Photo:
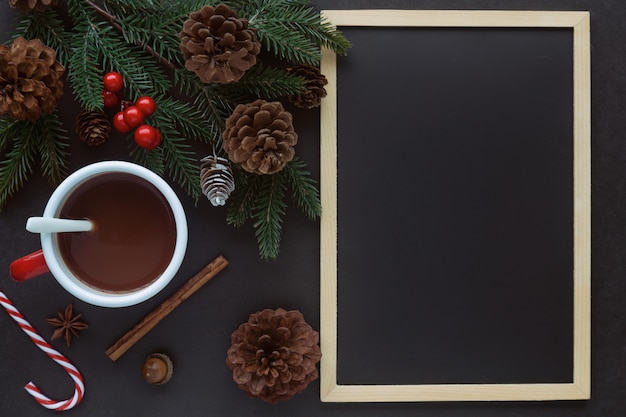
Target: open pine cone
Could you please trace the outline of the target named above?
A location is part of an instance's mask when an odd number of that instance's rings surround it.
[[[0,115],[8,114],[13,119],[35,121],[40,117],[42,112],[51,113],[55,108],[58,100],[63,92],[63,84],[61,78],[64,72],[64,68],[56,59],[56,53],[53,49],[43,45],[42,41],[38,39],[28,41],[22,37],[17,37],[10,46],[0,44]]]
[[[238,105],[231,116],[226,121],[226,128],[223,134],[223,147],[229,158],[233,162],[240,165],[245,171],[258,174],[273,174],[283,169],[286,164],[292,160],[295,154],[294,146],[297,142],[298,137],[293,127],[291,114],[285,110],[280,102],[269,102],[259,99],[251,103]]]
[[[321,358],[321,352],[319,346],[319,333],[311,328],[305,321],[302,313],[296,310],[288,311],[280,308],[276,310],[266,309],[250,315],[248,322],[241,325],[231,336],[231,347],[228,349],[226,363],[233,372],[233,378],[240,388],[248,393],[249,397],[255,397],[273,403],[289,399],[306,388],[310,382],[318,378],[317,364]]]
[[[291,103],[300,108],[310,109],[319,106],[321,103],[321,99],[327,95],[327,93],[324,87],[328,82],[325,76],[321,73],[319,68],[309,65],[299,65],[288,69],[289,73],[299,76],[305,79],[305,90],[303,93],[295,95],[290,95],[288,98]]]
[[[75,129],[78,135],[80,140],[91,146],[96,146],[106,142],[109,138],[111,127],[111,122],[105,113],[99,110],[91,111],[85,109],[80,112],[76,119]]]
[[[237,16],[228,6],[221,4],[215,7],[206,5],[198,11],[191,13],[189,19],[184,22],[183,28],[179,35],[181,40],[180,46],[185,58],[185,67],[198,75],[203,82],[227,83],[238,81],[249,68],[256,64],[256,57],[259,53],[261,45],[257,39],[255,30],[248,27],[248,20]]]
[[[54,6],[58,4],[58,0],[9,0],[10,7],[19,9],[22,12],[26,12],[33,11],[41,12],[45,11],[49,7]]]

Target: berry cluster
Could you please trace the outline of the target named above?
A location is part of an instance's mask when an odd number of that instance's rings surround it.
[[[159,130],[149,125],[144,123],[145,118],[149,117],[156,111],[156,103],[151,97],[143,96],[137,99],[134,103],[121,99],[120,92],[123,88],[123,76],[115,71],[104,74],[103,83],[104,88],[102,94],[104,106],[108,108],[114,108],[120,105],[120,111],[115,114],[113,118],[113,126],[118,132],[127,133],[135,129],[134,134],[134,138],[137,144],[142,147],[148,149],[155,149],[161,142],[161,134]]]

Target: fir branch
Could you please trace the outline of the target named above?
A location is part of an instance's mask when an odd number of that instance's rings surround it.
[[[286,176],[292,191],[292,196],[298,206],[310,220],[316,220],[321,216],[322,208],[318,190],[316,186],[316,181],[310,177],[310,173],[306,168],[306,163],[296,156],[293,160],[289,162],[279,174],[284,174]]]
[[[83,108],[91,111],[103,107],[102,94],[102,76],[98,64],[99,56],[97,32],[90,26],[83,26],[84,30],[82,34],[76,34],[71,43],[73,52],[70,56],[68,66],[68,77],[74,93],[77,99]]]
[[[307,1],[295,0],[254,0],[250,1],[233,1],[229,2],[242,16],[247,18],[251,27],[255,27],[259,39],[266,48],[277,56],[295,63],[319,65],[321,57],[320,46],[325,46],[343,56],[349,48],[351,44],[336,27],[312,8]]]
[[[39,127],[35,132],[38,136],[37,141],[39,157],[43,175],[48,181],[50,185],[55,186],[59,184],[67,175],[68,167],[67,159],[69,155],[67,150],[68,146],[68,141],[67,131],[63,128],[63,124],[59,117],[58,112],[53,112],[55,113],[42,115],[38,122]]]
[[[33,171],[34,160],[37,152],[37,144],[34,138],[34,133],[40,126],[39,122],[33,123],[26,121],[14,121],[3,131],[0,134],[3,137],[2,142],[6,144],[11,141],[11,149],[0,163],[0,209],[5,206],[8,201],[24,184]]]
[[[279,253],[282,228],[282,219],[285,213],[286,205],[284,202],[285,193],[287,186],[284,176],[276,175],[261,176],[262,182],[259,188],[254,209],[255,212],[252,217],[256,221],[253,225],[258,244],[260,255],[262,259],[276,259]]]
[[[160,148],[150,150],[141,147],[136,144],[134,140],[129,140],[132,144],[130,154],[135,161],[137,163],[151,170],[160,175],[163,175],[165,170],[163,153],[162,153]]]
[[[90,6],[101,16],[110,23],[111,26],[123,35],[128,34],[128,30],[124,30],[123,22],[117,17],[93,2],[89,0],[84,1]],[[160,62],[168,68],[173,69],[175,66],[170,60],[161,53],[158,52],[146,42],[136,38],[134,39],[125,35],[124,37],[127,42],[135,44],[156,58]],[[142,10],[140,14],[145,18],[146,14],[150,16],[150,10]],[[152,12],[158,15],[163,10],[152,10]]]
[[[168,123],[178,127],[181,134],[191,140],[196,140],[206,143],[215,143],[221,133],[214,124],[208,122],[200,110],[188,103],[180,101],[164,96],[153,97],[157,103],[157,108],[156,117],[160,117],[163,123]]]
[[[218,85],[214,87],[214,91],[221,95],[228,95],[233,97],[237,97],[237,102],[246,101],[259,97],[269,99],[273,99],[282,96],[299,94],[305,91],[306,85],[306,79],[293,75],[282,69],[271,67],[267,67],[259,63],[248,70],[238,82],[226,85]]]
[[[21,35],[26,39],[41,39],[45,45],[55,50],[57,60],[65,67],[67,67],[70,54],[71,56],[70,37],[65,30],[64,26],[55,9],[50,8],[41,13],[32,13],[22,14],[16,28],[13,32],[12,40]]]
[[[151,122],[155,127],[159,129],[162,135],[162,142],[157,151],[163,154],[163,164],[164,172],[177,182],[184,191],[197,202],[202,193],[199,177],[198,159],[193,151],[191,151],[190,146],[179,134],[176,130],[172,128],[169,122],[156,114],[151,117]]]
[[[75,23],[77,34],[84,34],[82,38],[83,44],[74,45],[73,54],[85,54],[79,47],[89,50],[88,61],[81,66],[79,61],[74,67],[75,89],[81,89],[75,84],[80,84],[83,75],[93,83],[92,76],[87,70],[93,71],[92,66],[98,72],[118,71],[124,76],[126,93],[132,101],[143,94],[155,95],[157,93],[164,93],[171,88],[171,84],[163,70],[156,62],[136,45],[126,43],[120,33],[113,31],[112,27],[106,22],[100,21],[97,13],[87,1],[68,0],[68,10]],[[100,87],[95,91],[84,91],[91,96],[79,96],[79,100],[91,105],[97,102],[99,106],[84,106],[90,109],[102,107],[101,90],[101,76],[98,82]],[[73,55],[70,60],[70,64],[75,60]],[[98,64],[102,67],[98,70]]]
[[[164,4],[159,2],[151,5],[133,1],[114,1],[108,1],[105,5],[119,24],[121,28],[123,35],[127,42],[143,45],[150,49],[161,61],[166,60],[165,65],[170,68],[184,67],[184,58],[180,46],[180,39],[178,35],[182,28],[184,22],[191,13],[201,8],[207,2],[198,0],[192,1],[183,1]]]
[[[104,72],[112,71],[116,71],[123,75],[126,89],[126,93],[132,101],[144,94],[153,95],[165,93],[172,87],[165,73],[161,67],[147,55],[143,54],[141,48],[135,45],[125,43],[123,39],[119,33],[108,30],[103,30],[100,34],[99,45]]]
[[[301,33],[290,30],[281,20],[257,20],[252,26],[256,29],[259,40],[265,48],[281,58],[297,64],[319,65],[321,58],[321,53],[318,47],[310,40]]]
[[[200,110],[207,122],[220,132],[224,130],[224,121],[232,113],[237,99],[230,94],[224,95],[220,95],[217,90],[219,86],[212,84],[203,84],[197,75],[185,69],[176,69],[174,72],[175,83],[180,89],[182,93],[190,97],[194,106]]]
[[[233,171],[236,187],[229,197],[229,205],[226,218],[227,224],[239,227],[243,225],[247,220],[251,218],[255,204],[259,186],[263,178],[259,175],[247,173],[241,169],[235,168]]]

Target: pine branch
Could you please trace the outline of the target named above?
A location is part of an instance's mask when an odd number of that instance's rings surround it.
[[[52,186],[56,186],[67,176],[68,166],[67,159],[69,155],[68,151],[67,132],[64,128],[57,112],[53,112],[55,113],[42,115],[38,122],[39,129],[34,132],[39,136],[37,139],[39,157],[43,175]]]
[[[235,180],[236,187],[229,199],[229,206],[226,219],[227,224],[239,227],[243,225],[247,220],[251,218],[255,206],[256,198],[262,177],[255,174],[250,174],[240,169],[234,169],[233,173]]]
[[[289,182],[292,192],[292,196],[298,206],[310,220],[316,220],[321,216],[322,208],[318,190],[316,186],[316,181],[310,177],[310,173],[306,168],[306,163],[296,156],[293,160],[289,162],[283,170],[279,174],[284,174]]]
[[[305,91],[306,79],[293,75],[284,70],[272,67],[267,67],[259,63],[248,70],[238,82],[227,85],[217,85],[214,89],[219,95],[228,95],[233,97],[237,97],[237,102],[249,101],[259,97],[269,99],[273,99],[282,96],[299,94]]]
[[[33,139],[35,130],[40,127],[37,123],[33,123],[26,121],[14,121],[9,123],[5,130],[0,131],[0,136],[2,136],[2,143],[11,142],[11,148],[0,163],[0,209],[5,206],[8,201],[24,184],[33,171],[34,160],[37,152],[37,142]]]
[[[318,47],[310,40],[301,33],[292,31],[281,20],[267,20],[265,19],[256,21],[253,26],[257,31],[257,35],[260,41],[266,49],[270,51],[280,58],[295,63],[300,64],[319,65],[321,58],[321,53]]]
[[[136,45],[126,43],[120,33],[115,32],[108,22],[99,20],[97,12],[88,1],[68,0],[68,10],[76,25],[76,32],[84,36],[78,35],[79,41],[73,45],[73,54],[70,61],[72,71],[70,75],[74,77],[73,84],[81,94],[77,94],[84,107],[91,109],[102,107],[101,90],[101,72],[118,71],[124,76],[126,89],[125,93],[132,101],[143,94],[154,95],[158,93],[164,93],[170,89],[171,85],[162,67]],[[86,78],[89,85],[88,89],[78,85]],[[95,74],[98,74],[98,89],[91,88],[95,81]],[[75,58],[75,54],[82,54],[87,61],[80,62],[80,58]]]
[[[165,65],[170,68],[184,67],[184,59],[180,47],[180,41],[178,34],[181,30],[184,22],[191,13],[201,8],[206,3],[203,1],[195,0],[166,3],[143,2],[152,4],[141,4],[142,2],[128,1],[109,1],[105,4],[112,16],[119,25],[124,37],[127,42],[145,46],[155,53],[162,61],[166,59]]]
[[[76,34],[71,43],[73,52],[70,56],[68,66],[68,77],[74,93],[77,99],[83,108],[91,111],[103,107],[102,94],[102,76],[98,64],[99,55],[97,34],[91,26],[85,26],[82,34]]]
[[[50,8],[41,13],[32,13],[22,14],[17,26],[13,33],[12,39],[21,36],[27,39],[41,39],[45,45],[55,50],[57,59],[64,67],[67,67],[70,54],[71,56],[70,38],[65,30],[64,26],[55,9]]]
[[[185,69],[175,69],[174,74],[175,82],[182,93],[190,97],[194,106],[202,112],[202,116],[207,119],[207,123],[212,124],[220,133],[224,128],[224,120],[232,113],[237,99],[229,94],[225,96],[220,95],[217,91],[218,86],[214,84],[203,84],[197,75]]]
[[[163,153],[162,153],[160,148],[150,150],[141,147],[136,144],[134,140],[131,139],[131,149],[130,153],[131,157],[135,160],[135,162],[151,170],[160,175],[163,175],[165,170]]]
[[[283,176],[275,175],[269,175],[265,176],[261,176],[262,180],[256,200],[256,204],[254,208],[255,212],[252,217],[255,221],[253,225],[258,244],[260,255],[262,259],[274,259],[279,255],[282,226],[282,218],[285,213],[286,204],[284,202],[285,193],[287,184]]]
[[[163,69],[149,56],[144,53],[138,46],[125,43],[120,34],[109,30],[101,32],[99,45],[101,53],[102,65],[105,72],[112,71],[117,71],[123,75],[125,83],[125,93],[133,101],[142,95],[153,95],[165,93],[172,87]]]
[[[185,192],[197,202],[202,194],[199,178],[199,174],[198,159],[188,143],[179,134],[167,121],[155,114],[151,118],[151,124],[155,127],[159,129],[162,135],[162,142],[157,151],[162,153],[164,172],[180,185]]]
[[[96,12],[107,21],[108,21],[110,25],[122,35],[128,35],[128,30],[124,29],[122,21],[116,15],[111,13],[90,0],[85,0],[86,3]],[[160,62],[167,67],[172,69],[176,66],[173,63],[147,43],[139,39],[126,36],[124,36],[125,40],[130,43],[133,43],[156,58]],[[140,15],[145,15],[146,13],[159,15],[162,10],[155,10],[151,1],[147,7],[152,10],[141,10]]]
[[[157,111],[154,117],[160,117],[163,123],[167,123],[177,127],[181,134],[191,140],[196,140],[206,143],[215,143],[222,132],[213,124],[208,122],[199,109],[187,103],[163,96],[155,97],[157,104]]]
[[[241,15],[249,20],[249,24],[257,30],[258,38],[267,49],[279,57],[295,63],[318,65],[321,59],[320,46],[326,46],[341,55],[345,54],[351,43],[327,19],[323,19],[306,1],[294,0],[253,0],[248,2],[238,1],[229,2]]]

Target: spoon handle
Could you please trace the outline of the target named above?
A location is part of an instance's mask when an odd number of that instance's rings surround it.
[[[64,219],[48,217],[30,217],[27,221],[26,226],[26,230],[33,233],[51,233],[74,232],[79,232],[90,231],[93,227],[93,223],[88,220],[84,220]]]

